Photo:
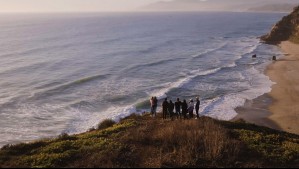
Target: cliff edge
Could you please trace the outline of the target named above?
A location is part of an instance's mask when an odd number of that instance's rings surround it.
[[[148,113],[142,116],[134,114],[123,119],[118,123],[108,120],[101,122],[97,129],[91,129],[87,132],[75,135],[62,134],[56,138],[45,139],[29,143],[23,143],[15,145],[6,145],[0,149],[0,168],[167,168],[274,168],[280,167],[287,168],[299,168],[299,135],[279,131],[247,123],[244,121],[229,122],[216,120],[203,116],[197,119],[191,119],[187,120],[179,119],[167,120],[163,119],[160,112],[157,118],[153,118]]]
[[[270,33],[261,37],[261,40],[269,44],[277,44],[281,42],[282,41],[287,41],[287,40],[291,41],[295,43],[299,43],[299,6],[298,6],[296,7],[295,7],[292,13],[282,18],[281,22],[280,20],[276,25],[274,25]]]

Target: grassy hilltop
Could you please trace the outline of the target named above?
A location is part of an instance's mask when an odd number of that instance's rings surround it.
[[[250,124],[241,121],[237,122],[227,122],[215,120],[207,117],[201,117],[200,119],[186,120],[164,120],[161,118],[153,118],[148,115],[140,116],[136,115],[132,115],[115,124],[108,120],[99,125],[99,129],[95,129],[84,133],[70,136],[65,134],[53,139],[46,139],[27,144],[7,145],[0,150],[0,167],[148,167],[259,167],[299,167],[299,136],[292,134]]]

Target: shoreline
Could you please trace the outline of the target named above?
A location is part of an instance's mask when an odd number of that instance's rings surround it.
[[[263,126],[278,130],[282,130],[278,124],[274,121],[268,118],[272,114],[269,109],[269,105],[273,104],[273,98],[267,93],[252,100],[246,100],[244,106],[238,107],[234,110],[238,113],[238,115],[230,121],[236,121],[240,119],[242,119],[250,123],[257,124],[255,125]]]
[[[238,114],[232,121],[243,119],[248,122],[263,126],[296,134],[299,134],[299,104],[298,106],[299,98],[299,76],[297,75],[299,71],[299,44],[295,44],[288,41],[284,41],[278,45],[282,51],[285,55],[281,58],[267,66],[265,73],[270,79],[272,81],[276,83],[271,87],[272,89],[270,92],[252,100],[247,100],[244,106],[235,109]]]

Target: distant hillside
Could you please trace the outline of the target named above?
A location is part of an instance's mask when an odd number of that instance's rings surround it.
[[[233,11],[244,12],[248,11],[267,12],[291,12],[294,7],[299,4],[299,0],[284,0],[282,4],[282,0],[249,0],[251,1],[245,0],[180,0],[164,1],[160,1],[149,5],[142,8],[142,10],[149,11]]]
[[[120,123],[114,124],[110,119],[100,124],[98,129],[93,129],[85,133],[74,135],[63,134],[55,139],[46,139],[27,144],[9,145],[3,147],[0,151],[0,168],[19,168],[23,167],[38,168],[100,168],[105,167],[112,168],[116,167],[121,168],[155,168],[159,167],[168,168],[215,168],[225,168],[229,167],[238,168],[242,167],[249,168],[266,168],[289,167],[294,168],[299,167],[299,136],[292,134],[246,123],[241,121],[237,122],[231,122],[219,121],[206,117],[202,117],[198,119],[186,120],[180,119],[170,120],[163,120],[162,117],[153,118],[148,115],[144,116],[139,116],[133,115],[124,119]]]
[[[295,10],[290,14],[289,15],[282,18],[282,20],[277,23],[272,29],[270,33],[261,37],[261,39],[267,43],[274,44],[276,44],[282,41],[290,40],[291,41],[295,43],[299,43],[299,6],[293,9]]]
[[[294,8],[294,4],[289,4],[286,3],[282,4],[269,4],[256,7],[249,8],[248,11],[257,12],[289,12],[287,13],[292,12],[293,8]]]

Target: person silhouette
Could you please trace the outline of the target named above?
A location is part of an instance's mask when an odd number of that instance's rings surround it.
[[[162,113],[163,119],[166,119],[167,118],[168,110],[168,104],[169,104],[167,100],[167,99],[166,97],[162,104]]]
[[[199,118],[199,110],[200,102],[199,97],[196,97],[195,109],[197,118]]]

